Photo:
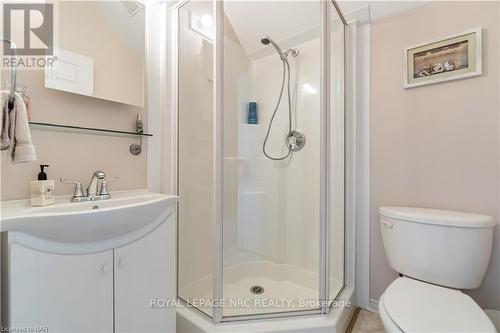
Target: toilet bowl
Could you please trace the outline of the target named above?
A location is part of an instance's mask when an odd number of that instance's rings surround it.
[[[493,333],[497,332],[494,325],[484,311],[473,301],[471,297],[457,290],[438,286],[405,277],[401,277],[395,280],[386,290],[379,301],[379,313],[387,332],[455,332],[472,332]]]
[[[379,313],[387,332],[498,332],[488,316],[471,297],[461,292],[460,289],[473,289],[479,287],[487,269],[492,250],[493,229],[496,224],[491,217],[483,215],[412,207],[381,207],[380,212],[383,243],[391,267],[401,275],[387,287],[379,301]]]
[[[385,307],[384,299],[384,295],[382,295],[379,300],[378,306],[379,314],[380,317],[382,321],[386,332],[389,333],[398,333],[403,332],[399,326],[392,320]]]

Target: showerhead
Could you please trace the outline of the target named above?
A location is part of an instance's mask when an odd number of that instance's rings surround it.
[[[267,45],[272,44],[273,46],[276,50],[282,59],[283,59],[284,54],[283,54],[282,50],[271,38],[267,36],[263,36],[261,39],[261,43],[265,45]]]

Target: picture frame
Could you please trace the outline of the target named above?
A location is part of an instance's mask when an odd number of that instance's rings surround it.
[[[410,88],[460,79],[482,75],[482,28],[479,27],[474,29],[409,47],[404,50],[404,62],[405,66],[404,77],[404,88]]]

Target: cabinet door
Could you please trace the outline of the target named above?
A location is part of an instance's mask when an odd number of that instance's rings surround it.
[[[170,218],[147,236],[125,247],[115,250],[115,326],[116,332],[152,332],[175,333],[175,307],[158,308],[151,307],[151,299],[164,298],[175,300],[176,296],[175,283],[176,272],[175,255],[175,221],[173,215]]]
[[[10,301],[9,318],[9,326],[14,327],[25,327],[46,326],[49,332],[113,332],[113,256],[112,251],[87,255],[58,255],[39,252],[13,243],[10,247],[9,296]]]

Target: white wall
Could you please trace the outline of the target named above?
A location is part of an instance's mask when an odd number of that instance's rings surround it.
[[[223,192],[224,210],[223,214],[224,232],[223,240],[225,259],[239,251],[238,242],[238,221],[242,216],[239,206],[241,189],[245,178],[244,174],[248,165],[248,154],[241,153],[248,141],[239,133],[248,129],[244,124],[246,117],[246,108],[251,96],[252,83],[251,76],[251,64],[233,29],[230,21],[226,19],[224,23],[225,32],[224,45],[224,68],[223,89],[224,93],[223,104],[223,153],[224,157],[223,170],[223,178],[224,187]]]
[[[319,94],[304,93],[301,89],[302,85],[307,83],[319,90],[319,42],[318,39],[295,46],[302,52],[297,58],[290,58],[292,73],[292,82],[293,126],[305,133],[307,137],[306,147],[293,155],[291,159],[279,162],[270,161],[262,154],[262,146],[270,119],[275,108],[281,85],[283,67],[277,53],[251,62],[251,75],[252,93],[250,98],[241,103],[238,122],[230,126],[238,129],[239,155],[243,160],[239,174],[238,231],[238,249],[248,251],[278,263],[285,263],[318,272],[319,222]],[[267,152],[276,156],[286,154],[285,138],[288,131],[288,101],[284,95],[268,141]],[[247,104],[249,100],[258,102],[259,125],[245,125]]]

